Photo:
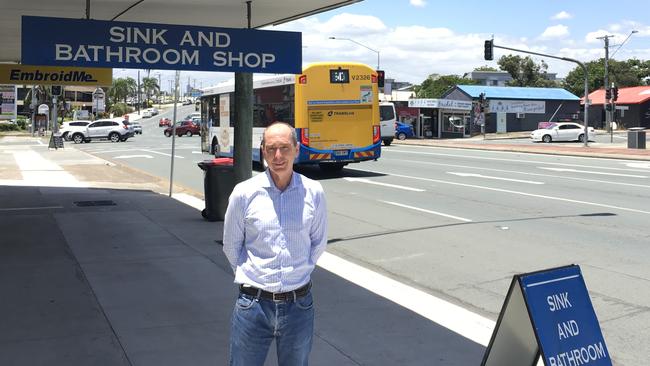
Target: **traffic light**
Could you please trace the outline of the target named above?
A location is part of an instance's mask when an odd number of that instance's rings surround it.
[[[385,77],[385,71],[381,70],[376,70],[377,72],[377,79],[378,87],[384,87]]]
[[[618,99],[618,87],[613,87],[612,90],[612,100],[615,101]]]
[[[605,94],[605,98],[606,100],[610,100],[611,98],[611,89],[607,88],[606,87]]]
[[[487,60],[493,60],[493,40],[486,40],[484,46],[484,59]]]
[[[53,96],[60,96],[62,92],[62,87],[59,85],[53,85],[51,88],[51,92]]]

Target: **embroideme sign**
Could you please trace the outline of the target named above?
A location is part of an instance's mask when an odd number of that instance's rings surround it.
[[[25,64],[63,66],[185,70],[272,73],[301,73],[302,64],[301,33],[293,32],[174,25],[58,18],[22,16],[22,61]]]
[[[24,84],[31,85],[37,84],[87,86],[110,86],[112,82],[112,69],[108,68],[81,68],[63,67],[41,66],[34,66],[19,64],[0,64],[0,84],[16,84],[20,85]]]

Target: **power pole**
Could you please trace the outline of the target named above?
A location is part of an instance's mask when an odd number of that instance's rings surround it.
[[[606,125],[607,131],[611,132],[612,128],[612,120],[611,105],[610,101],[611,93],[610,85],[608,77],[608,71],[609,49],[609,38],[614,37],[613,35],[606,35],[602,37],[597,37],[597,39],[603,39],[604,41],[605,54],[604,65],[604,80],[605,98],[603,106],[605,113]]]

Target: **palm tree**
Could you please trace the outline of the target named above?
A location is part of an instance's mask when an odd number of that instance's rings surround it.
[[[120,101],[127,102],[127,98],[135,94],[137,87],[137,82],[132,78],[128,77],[126,78],[122,78],[114,79],[111,87],[108,92],[109,96],[113,99],[113,102]]]
[[[144,77],[142,80],[142,86],[146,95],[147,99],[150,99],[155,93],[159,92],[160,88],[158,84],[158,79],[154,77]]]

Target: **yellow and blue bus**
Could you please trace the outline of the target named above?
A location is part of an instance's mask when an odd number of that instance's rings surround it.
[[[379,120],[379,114],[377,73],[367,65],[347,62],[335,63],[322,62],[308,65],[300,75],[279,75],[253,80],[254,97],[253,114],[252,153],[253,161],[264,165],[260,147],[264,128],[276,121],[287,122],[296,128],[300,152],[294,164],[319,164],[322,170],[339,171],[347,164],[379,159],[380,155],[381,136]],[[234,100],[234,83],[230,82],[205,89],[201,98],[202,128],[202,150],[218,156],[232,157],[233,153],[233,143],[235,115]]]

